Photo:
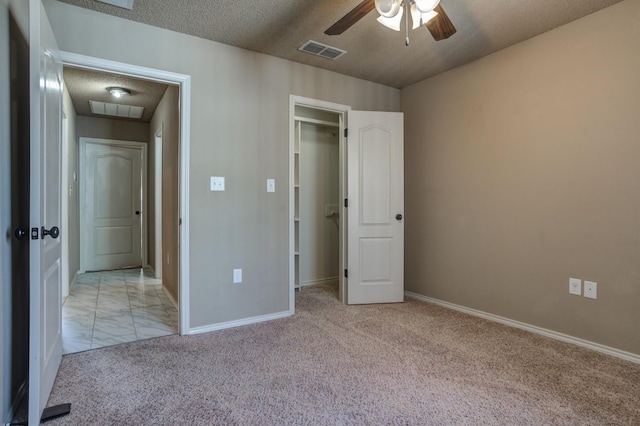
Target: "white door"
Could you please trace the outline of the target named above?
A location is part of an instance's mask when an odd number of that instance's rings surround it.
[[[30,221],[31,225],[30,258],[30,326],[29,371],[29,424],[39,424],[41,415],[52,388],[62,357],[61,330],[61,240],[56,231],[64,234],[65,229],[59,230],[61,214],[61,134],[62,100],[62,64],[57,58],[57,45],[43,9],[39,0],[29,0],[30,30],[30,121]]]
[[[347,180],[348,206],[345,210],[347,215],[348,236],[347,269],[347,304],[357,304],[403,302],[404,294],[404,223],[403,136],[403,113],[350,111],[348,115],[347,164]]]
[[[84,263],[85,269],[90,271],[142,266],[142,241],[141,237],[142,199],[142,171],[143,157],[141,148],[99,143],[85,143],[84,148],[84,168],[83,172],[84,190],[83,214],[85,218],[82,231],[84,235],[83,242]]]

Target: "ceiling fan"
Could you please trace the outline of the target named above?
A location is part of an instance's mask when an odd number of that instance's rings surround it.
[[[423,23],[436,41],[444,40],[452,36],[457,31],[442,7],[439,0],[364,0],[324,32],[328,35],[340,35],[375,8],[381,16],[377,20],[388,27],[398,31],[404,9],[407,15],[411,14],[414,29]],[[408,16],[405,21],[407,32],[406,44],[408,45]]]

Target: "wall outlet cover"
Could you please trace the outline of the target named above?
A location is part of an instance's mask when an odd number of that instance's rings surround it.
[[[582,283],[581,279],[571,278],[569,280],[569,293],[571,294],[580,296],[582,291]]]
[[[597,299],[597,282],[587,281],[585,279],[584,286],[584,297],[595,299]]]
[[[233,283],[242,283],[242,269],[234,269],[233,272]]]
[[[225,177],[210,176],[210,191],[225,191]]]

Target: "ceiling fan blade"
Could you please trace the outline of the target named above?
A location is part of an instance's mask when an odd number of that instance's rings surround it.
[[[364,0],[342,18],[325,31],[325,34],[330,35],[339,35],[349,28],[375,8],[375,0]]]
[[[439,41],[448,38],[457,32],[457,31],[453,24],[449,18],[440,4],[433,10],[439,14],[425,24],[431,34],[436,41]]]

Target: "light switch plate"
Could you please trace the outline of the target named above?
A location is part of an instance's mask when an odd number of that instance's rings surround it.
[[[581,279],[571,278],[569,280],[569,293],[571,294],[580,296],[581,294],[582,287],[582,283]]]
[[[275,179],[269,178],[271,179],[267,179],[267,192],[275,192]]]
[[[242,269],[234,269],[233,272],[233,283],[242,283]]]
[[[585,279],[584,286],[584,297],[595,299],[597,299],[597,282],[587,281]]]
[[[210,191],[225,191],[225,177],[221,177],[211,176],[210,179]]]

